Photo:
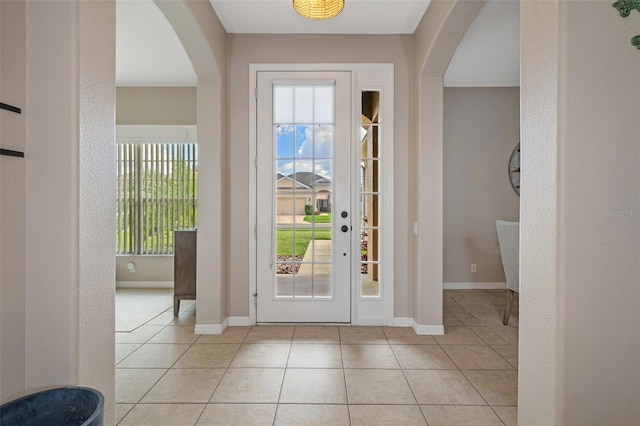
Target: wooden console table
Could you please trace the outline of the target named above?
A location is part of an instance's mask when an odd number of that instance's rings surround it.
[[[174,305],[173,303],[174,316],[178,316],[180,301],[184,299],[189,300],[196,300],[196,262],[197,230],[185,230],[183,231],[174,231]]]

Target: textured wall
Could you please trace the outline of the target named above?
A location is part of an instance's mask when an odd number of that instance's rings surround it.
[[[638,113],[640,106],[640,56],[628,41],[640,29],[640,15],[634,12],[624,21],[608,2],[527,2],[522,2],[522,159],[523,181],[521,211],[521,234],[519,424],[619,425],[640,423],[640,291],[639,276],[640,236],[638,232],[640,201],[640,159]]]
[[[25,289],[26,259],[25,254],[26,234],[25,212],[26,206],[26,188],[25,159],[1,156],[0,161],[0,404],[22,395],[25,389]],[[22,1],[4,2],[0,3],[0,100],[5,103],[19,107],[25,111],[26,101],[26,2]],[[26,151],[25,114],[18,114],[2,110],[0,114],[0,148],[22,151]]]
[[[415,274],[413,285],[413,316],[418,324],[428,326],[419,332],[444,332],[442,299],[443,281],[443,145],[444,100],[443,76],[460,40],[484,5],[484,0],[471,1],[444,1],[431,3],[414,34],[416,74],[416,93],[415,112],[417,119],[413,163],[415,167],[411,179],[414,184],[415,209],[413,215],[419,226],[419,234],[414,240],[415,261],[413,267]]]
[[[564,423],[588,425],[609,424],[640,424],[640,120],[640,55],[628,40],[640,32],[640,15],[636,11],[625,21],[608,2],[569,2],[565,5],[566,45],[572,47],[564,52],[566,67],[562,76],[562,126],[559,161],[562,178],[559,212],[562,228],[558,263],[565,266],[561,280],[564,308]]]
[[[519,372],[519,423],[524,425],[563,424],[556,414],[561,405],[558,394],[557,370],[558,366],[557,286],[558,274],[557,268],[558,232],[557,204],[558,190],[557,142],[558,134],[558,74],[559,2],[522,1],[521,6],[521,156],[522,181],[520,211],[521,257],[520,265]]]
[[[78,153],[79,149],[77,107],[78,101],[77,50],[71,47],[78,42],[71,34],[72,29],[77,31],[77,5],[71,2],[27,2],[27,36],[29,40],[27,78],[28,95],[27,146],[29,154],[27,163],[27,250],[26,381],[28,390],[77,382],[78,312],[79,283],[78,278]]]
[[[115,385],[114,370],[114,226],[113,201],[115,194],[114,146],[115,60],[115,2],[98,2],[27,2],[27,153],[26,171],[27,177],[26,245],[27,265],[26,288],[26,390],[31,391],[58,385],[81,384],[96,387],[105,395],[106,424],[113,422]]]
[[[198,78],[197,116],[199,155],[199,203],[197,287],[198,305],[196,330],[200,332],[221,332],[221,322],[227,317],[229,280],[228,276],[229,212],[228,191],[229,173],[226,142],[227,110],[224,106],[226,101],[226,76],[227,62],[226,45],[227,35],[208,2],[176,1],[155,1],[158,6],[168,19],[182,43],[191,61]]]
[[[80,1],[78,15],[79,63],[78,88],[79,108],[78,114],[79,162],[78,178],[79,184],[78,252],[79,262],[78,279],[79,283],[77,328],[79,336],[78,353],[78,384],[100,389],[105,396],[105,425],[114,422],[115,378],[111,366],[115,365],[115,355],[112,351],[115,345],[115,289],[115,260],[112,253],[115,243],[115,228],[114,201],[116,194],[115,141],[115,1],[84,2]]]

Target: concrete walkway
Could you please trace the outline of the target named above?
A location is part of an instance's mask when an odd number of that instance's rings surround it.
[[[295,224],[296,229],[310,229],[313,224],[305,221],[304,220],[305,215],[297,215],[293,216],[289,215],[276,215],[276,228],[293,228],[294,224]],[[315,229],[326,229],[331,228],[331,223],[315,223]]]
[[[286,296],[307,297],[311,296],[320,297],[331,297],[331,264],[332,240],[311,240],[308,246],[297,274],[293,275],[286,275],[280,274],[276,275],[277,296]]]
[[[308,224],[310,223],[304,221],[304,219],[305,215],[297,215],[293,216],[289,215],[277,215],[276,218],[276,224],[279,225],[290,225],[294,223],[299,224]]]

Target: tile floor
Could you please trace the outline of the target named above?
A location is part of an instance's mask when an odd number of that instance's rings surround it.
[[[116,379],[117,419],[120,425],[467,425],[515,425],[517,416],[517,337],[517,305],[508,327],[498,328],[494,317],[500,317],[504,305],[505,291],[476,291],[445,291],[444,308],[446,336],[417,336],[411,328],[328,326],[276,326],[230,327],[220,336],[193,334],[195,307],[190,307],[175,318],[169,313],[162,314],[132,332],[116,334]]]

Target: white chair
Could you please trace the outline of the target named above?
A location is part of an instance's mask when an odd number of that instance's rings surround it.
[[[501,256],[507,284],[507,301],[502,324],[507,325],[510,317],[514,297],[514,293],[519,293],[519,222],[512,222],[497,220],[496,225]]]

